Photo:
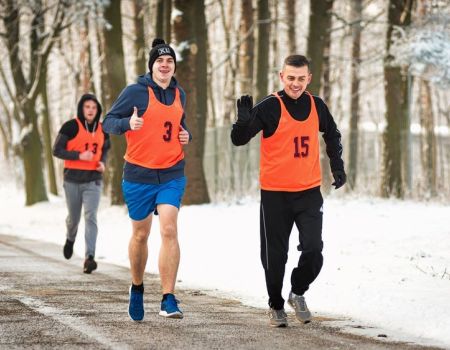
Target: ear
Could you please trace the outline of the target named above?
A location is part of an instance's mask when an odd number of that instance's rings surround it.
[[[312,79],[312,74],[309,74],[308,79],[307,85],[308,84],[310,84]]]
[[[283,71],[280,71],[279,74],[280,81],[284,80],[283,79]]]

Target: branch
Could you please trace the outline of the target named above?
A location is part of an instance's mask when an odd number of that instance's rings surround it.
[[[46,43],[46,46],[43,50],[42,54],[38,55],[38,62],[36,66],[36,75],[31,88],[27,96],[31,101],[35,100],[39,92],[38,87],[40,84],[42,79],[46,79],[46,77],[41,76],[42,70],[42,66],[47,64],[48,57],[50,53],[56,38],[57,38],[62,30],[63,26],[63,22],[65,17],[65,11],[61,7],[67,7],[63,1],[62,6],[58,6],[54,17],[53,26],[53,30],[50,34],[49,38]]]
[[[224,64],[228,60],[230,56],[236,52],[236,48],[237,48],[254,32],[255,28],[256,25],[269,23],[273,23],[273,19],[265,19],[267,20],[263,20],[255,21],[253,24],[241,39],[237,41],[237,43],[229,49],[229,51],[225,54],[224,58],[220,61],[215,66],[211,67],[210,72],[209,70],[208,75],[211,75],[213,71],[214,71]]]
[[[17,97],[13,94],[10,86],[9,86],[7,78],[2,65],[0,65],[0,74],[3,80],[4,84],[5,87],[9,97],[13,103],[15,108],[23,113],[23,109],[21,108],[21,104],[17,99]],[[15,120],[21,125],[21,121],[19,117],[15,114],[14,113]]]

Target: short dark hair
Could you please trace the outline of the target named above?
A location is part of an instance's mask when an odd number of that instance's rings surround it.
[[[283,68],[287,65],[296,67],[300,67],[307,66],[309,71],[310,67],[310,62],[305,56],[301,55],[291,55],[285,58]]]

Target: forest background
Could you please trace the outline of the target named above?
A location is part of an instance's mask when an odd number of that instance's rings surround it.
[[[450,192],[450,92],[450,3],[442,0],[257,0],[165,0],[83,0],[0,0],[0,132],[2,161],[13,170],[16,180],[24,189],[26,205],[48,200],[48,195],[61,193],[63,162],[52,158],[52,144],[62,123],[75,116],[77,100],[86,91],[96,94],[107,112],[122,89],[147,71],[148,54],[153,38],[160,37],[170,43],[177,51],[177,78],[187,93],[187,124],[194,139],[186,149],[188,186],[183,203],[192,204],[234,200],[246,196],[257,196],[258,190],[259,138],[244,147],[233,147],[228,133],[235,118],[235,101],[241,94],[252,94],[256,101],[281,88],[278,73],[286,56],[295,52],[311,58],[313,80],[308,90],[324,99],[341,130],[348,183],[342,192],[382,197],[448,200]],[[105,180],[105,191],[112,204],[123,204],[121,184],[125,138],[113,136]],[[323,187],[329,193],[331,180],[327,156],[322,151]]]

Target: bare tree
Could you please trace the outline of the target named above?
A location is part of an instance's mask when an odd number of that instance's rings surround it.
[[[357,176],[358,152],[358,140],[359,136],[358,123],[360,118],[359,109],[359,85],[360,79],[359,74],[359,70],[361,59],[360,54],[361,32],[362,28],[361,24],[362,18],[362,3],[358,0],[352,0],[351,6],[352,36],[352,57],[351,80],[351,107],[349,135],[349,145],[348,180],[348,184],[351,189],[355,188]]]
[[[135,73],[138,75],[142,74],[147,71],[146,52],[145,50],[146,46],[144,28],[144,14],[145,8],[143,0],[133,0],[134,18],[133,16],[134,31],[135,37],[133,42],[134,46],[135,64]]]
[[[424,186],[427,193],[432,196],[436,196],[437,192],[437,142],[435,132],[435,126],[433,114],[432,97],[430,83],[424,79],[420,79],[419,82],[420,106],[419,104],[420,122],[421,126],[424,131],[421,135],[421,161],[424,177]],[[428,14],[427,7],[425,1],[419,0],[417,6],[415,20],[420,21],[425,19]]]
[[[43,171],[42,156],[42,146],[38,124],[38,114],[35,108],[40,86],[42,86],[42,80],[46,78],[45,69],[50,52],[57,37],[67,24],[63,22],[69,5],[64,1],[58,1],[44,8],[41,1],[35,1],[33,6],[29,6],[27,10],[31,13],[31,19],[29,35],[29,49],[24,55],[19,54],[20,32],[21,21],[20,14],[21,8],[17,1],[5,0],[0,3],[1,12],[5,14],[2,18],[5,30],[4,39],[8,54],[9,63],[11,70],[13,88],[9,87],[6,89],[11,92],[9,96],[18,114],[18,121],[22,131],[20,143],[20,153],[24,168],[25,180],[26,205],[31,205],[37,202],[47,200]],[[45,21],[45,12],[51,12],[52,18],[51,26],[46,27],[41,24]],[[10,85],[8,79],[2,74],[4,85]],[[28,54],[28,62],[24,62],[21,58]],[[48,32],[42,32],[43,28],[48,28]]]
[[[403,154],[407,153],[409,145],[405,141],[408,132],[409,134],[407,79],[402,72],[402,68],[398,65],[393,63],[393,57],[389,54],[391,44],[393,29],[395,26],[399,27],[409,25],[411,21],[411,16],[412,0],[389,0],[388,11],[388,27],[386,39],[386,50],[387,54],[384,64],[384,73],[386,84],[385,90],[386,112],[386,120],[387,124],[383,136],[383,164],[381,186],[381,196],[384,197],[394,196],[400,198],[404,196],[403,180],[402,167]]]
[[[44,79],[41,80],[39,88],[41,98],[42,102],[42,120],[41,127],[43,134],[45,156],[47,167],[48,180],[50,193],[58,195],[55,171],[53,159],[52,149],[51,132],[51,121],[49,109],[49,105],[47,89],[47,69],[46,65],[42,70],[42,72]]]
[[[288,40],[289,54],[295,54],[297,50],[296,43],[296,27],[297,29],[296,22],[296,9],[295,5],[296,1],[294,0],[285,0],[285,4],[288,24]]]
[[[307,50],[308,55],[311,61],[312,82],[309,84],[308,89],[312,94],[319,94],[320,90],[323,68],[324,49],[327,35],[329,35],[329,31],[331,26],[331,12],[333,5],[333,0],[317,0],[311,1],[310,8],[310,17],[309,32]]]
[[[103,32],[104,42],[104,54],[107,58],[104,62],[106,70],[106,79],[103,85],[105,91],[104,104],[107,110],[112,106],[113,101],[117,98],[121,91],[126,85],[126,79],[122,38],[121,0],[111,1],[111,4],[105,8],[104,17],[107,22],[111,25],[110,31],[105,27]],[[111,189],[111,204],[122,204],[124,201],[121,187],[123,167],[124,162],[123,157],[126,149],[126,145],[124,137],[111,135],[112,146],[110,154],[110,158],[111,166],[109,170]]]
[[[192,134],[193,140],[191,144],[185,148],[186,156],[186,172],[188,179],[184,203],[189,204],[195,204],[206,203],[210,201],[203,167],[203,162],[206,122],[207,106],[207,34],[203,0],[175,0],[174,5],[180,14],[174,20],[174,32],[176,44],[185,43],[179,52],[181,58],[177,63],[177,77],[186,92],[187,104],[186,109],[187,123]]]
[[[157,0],[157,3],[155,29],[156,37],[164,39],[167,43],[171,41],[171,18],[172,4],[172,0]]]
[[[271,20],[269,6],[269,0],[258,0],[257,11],[258,36],[257,37],[257,53],[256,76],[256,101],[259,101],[267,95],[268,83],[269,52],[270,40],[270,32]]]
[[[240,37],[241,43],[239,50],[240,63],[239,67],[240,71],[240,94],[248,94],[252,95],[253,70],[254,52],[254,33],[253,29],[254,25],[252,0],[243,0],[241,3]]]

